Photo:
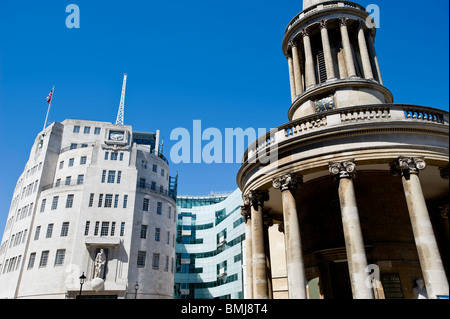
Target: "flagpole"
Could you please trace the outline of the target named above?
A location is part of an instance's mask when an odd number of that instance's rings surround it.
[[[52,91],[52,96],[51,96],[47,112],[44,124],[43,130],[45,130],[48,118],[49,112],[51,107],[52,101],[53,103],[54,90],[55,86],[54,85],[52,89],[51,93]]]

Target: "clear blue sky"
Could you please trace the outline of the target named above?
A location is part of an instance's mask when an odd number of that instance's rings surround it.
[[[302,8],[302,0],[267,1],[243,0],[146,1],[84,0],[60,1],[0,0],[0,151],[0,166],[3,170],[0,181],[0,230],[4,228],[15,184],[27,161],[32,143],[43,125],[47,108],[45,98],[55,84],[55,97],[49,120],[60,122],[68,118],[114,122],[119,104],[123,73],[128,73],[125,113],[125,122],[139,132],[160,130],[164,140],[164,152],[167,157],[174,142],[169,140],[170,132],[178,126],[192,130],[193,119],[202,120],[202,128],[215,127],[224,132],[225,128],[271,128],[286,123],[290,97],[287,63],[280,49],[285,27]],[[381,27],[378,31],[376,45],[384,83],[394,94],[394,102],[423,105],[448,110],[449,102],[449,1],[361,0],[360,5],[377,4],[380,8]],[[231,191],[237,187],[235,179],[239,164],[171,164],[171,175],[179,172],[179,194],[207,194],[211,191]],[[80,9],[80,29],[66,29],[66,5],[76,3]]]

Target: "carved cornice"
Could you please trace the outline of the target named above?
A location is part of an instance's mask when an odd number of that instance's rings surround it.
[[[352,162],[354,161],[343,161],[345,162],[331,163],[329,165],[329,170],[332,175],[339,179],[344,178],[356,178],[356,165]]]
[[[296,187],[302,186],[303,182],[303,176],[290,173],[281,176],[273,180],[273,187],[282,191],[290,190],[294,190],[298,188]]]
[[[399,157],[398,159],[393,162],[389,164],[391,174],[394,176],[402,176],[412,174],[419,174],[419,170],[425,169],[426,165],[425,160],[422,158],[403,157]]]

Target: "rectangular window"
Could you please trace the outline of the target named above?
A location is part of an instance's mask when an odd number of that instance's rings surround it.
[[[89,126],[85,126],[84,129],[84,134],[90,134],[90,127]]]
[[[99,135],[101,130],[101,128],[99,127],[95,127],[94,132],[94,134]]]
[[[148,211],[149,209],[149,200],[148,198],[144,198],[143,201],[143,211]]]
[[[74,165],[74,158],[70,158],[69,161],[69,162],[68,166],[71,167]]]
[[[53,224],[48,224],[46,235],[46,238],[51,238],[53,229]]]
[[[99,194],[99,196],[98,207],[102,207],[103,198],[103,194]]]
[[[142,239],[146,239],[147,237],[147,225],[141,225],[140,238]]]
[[[93,205],[94,197],[94,193],[90,193],[89,204],[88,202],[88,207],[92,207]]]
[[[137,267],[145,267],[146,253],[145,251],[138,251],[137,260]]]
[[[152,181],[151,184],[151,188],[150,186],[151,190],[155,191],[156,189],[156,182]]]
[[[112,206],[112,202],[113,194],[106,194],[105,199],[105,206],[103,207],[111,208]]]
[[[77,180],[77,185],[82,185],[84,182],[84,175],[82,174],[83,175],[78,175]]]
[[[120,184],[121,180],[121,177],[122,171],[118,171],[117,180],[117,184]]]
[[[41,257],[39,267],[46,267],[48,261],[49,251],[44,251],[41,253]]]
[[[101,231],[100,236],[108,236],[109,230],[109,222],[102,222]]]
[[[70,185],[71,183],[71,176],[67,176],[65,180],[65,185]]]
[[[59,196],[54,196],[52,200],[52,203],[51,210],[56,210],[57,208]]]
[[[68,236],[69,224],[69,222],[63,222],[62,225],[61,232],[60,236],[63,237],[64,237]]]
[[[119,160],[122,161],[123,161],[123,158],[124,154],[122,151],[119,155]]]
[[[99,227],[100,222],[98,221],[96,221],[94,232],[94,236],[97,236],[98,235]]]
[[[80,165],[85,165],[87,160],[87,157],[86,156],[82,156],[80,159]]]
[[[66,206],[64,207],[68,208],[72,208],[73,204],[74,195],[73,194],[69,194],[68,196],[67,194]]]
[[[84,236],[85,235],[86,237],[89,233],[90,223],[90,221],[86,221],[85,228]]]
[[[65,254],[66,250],[64,249],[60,249],[58,250],[57,250],[55,258],[55,266],[63,265],[64,263]]]
[[[115,160],[116,161],[118,157],[118,153],[114,152],[112,152],[110,158],[110,160]]]
[[[75,127],[74,125],[73,133],[79,133],[80,131],[80,126],[76,125]]]
[[[158,253],[153,253],[152,264],[152,268],[155,269],[159,269],[159,262],[160,254]]]
[[[125,222],[121,222],[120,235],[120,236],[124,236],[125,224]]]
[[[104,183],[105,182],[106,174],[106,170],[103,170],[102,172],[102,176],[101,183]]]
[[[42,226],[37,226],[36,229],[35,233],[34,240],[38,240],[39,238],[41,227]]]
[[[159,242],[160,240],[160,233],[161,229],[159,228],[155,228],[155,241]]]
[[[59,187],[60,185],[61,179],[57,179],[55,185],[55,187]]]
[[[116,193],[114,200],[114,208],[117,208],[118,206],[119,199],[119,195],[117,194]]]
[[[107,183],[114,183],[115,181],[115,177],[116,171],[114,170],[110,170],[112,171],[108,171],[108,176]]]
[[[165,261],[165,266],[164,270],[167,271],[168,271],[169,265],[169,256],[166,256]]]
[[[45,211],[46,199],[43,199],[41,203],[40,211],[41,213]]]
[[[34,267],[35,260],[36,256],[36,253],[34,252],[30,254],[30,256],[29,261],[27,269],[30,269]]]
[[[157,202],[157,213],[158,215],[162,215],[162,202]]]
[[[164,178],[165,170],[161,168],[161,176],[163,176]]]
[[[62,169],[64,165],[64,161],[60,161],[59,165],[59,169]]]
[[[104,160],[108,160],[109,152],[105,152],[105,155]]]
[[[123,206],[123,208],[127,208],[128,195],[124,195]]]
[[[153,164],[152,170],[153,172],[157,172],[157,165],[155,164]]]
[[[170,245],[170,231],[167,231],[167,239],[166,244],[169,245]]]
[[[144,188],[145,188],[146,180],[145,178],[140,178],[139,183],[139,187]]]
[[[111,236],[114,236],[115,234],[115,228],[116,222],[112,222],[111,225]]]

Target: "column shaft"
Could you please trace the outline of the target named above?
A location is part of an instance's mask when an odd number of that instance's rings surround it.
[[[307,31],[303,31],[303,36],[304,48],[305,58],[306,88],[308,88],[317,84],[316,80],[314,62],[310,40],[309,35]]]
[[[292,53],[293,65],[295,84],[295,88],[296,96],[302,94],[303,92],[303,88],[302,77],[300,59],[297,46],[293,44],[292,49]]]
[[[264,227],[262,207],[258,206],[257,211],[254,206],[253,204],[251,210],[252,232],[252,250],[253,272],[253,299],[266,299],[269,297],[267,276],[266,269],[266,261],[264,239]]]
[[[435,299],[440,295],[449,295],[449,287],[442,261],[434,233],[421,187],[419,178],[417,174],[404,174],[402,178],[403,185],[408,208],[421,267],[428,295],[430,299]]]
[[[358,35],[358,41],[360,52],[363,67],[364,77],[366,79],[374,79],[371,63],[368,50],[367,43],[365,37],[364,29],[365,21],[361,21],[359,26]]]
[[[368,40],[368,46],[370,55],[371,55],[374,62],[378,78],[379,83],[383,85],[383,83],[380,68],[377,56],[375,47],[374,42],[373,36],[370,34],[369,33]]]
[[[295,79],[294,72],[293,59],[290,55],[288,58],[289,75],[290,81],[291,100],[293,102],[295,101],[297,94],[296,95]]]
[[[245,267],[246,273],[246,286],[244,299],[253,299],[253,274],[252,251],[252,235],[251,216],[250,207],[245,205],[241,207],[241,213],[243,218],[245,222],[245,255],[246,269]]]
[[[349,78],[352,77],[356,77],[356,71],[354,63],[354,59],[352,51],[351,44],[348,33],[346,22],[346,18],[342,18],[344,19],[341,19],[340,28],[343,45],[347,72]]]
[[[326,21],[322,21],[321,24],[321,31],[322,45],[324,53],[325,65],[326,63],[327,78],[328,80],[335,79],[336,79],[333,60],[331,52],[331,48],[329,39],[328,32],[326,25]]]

